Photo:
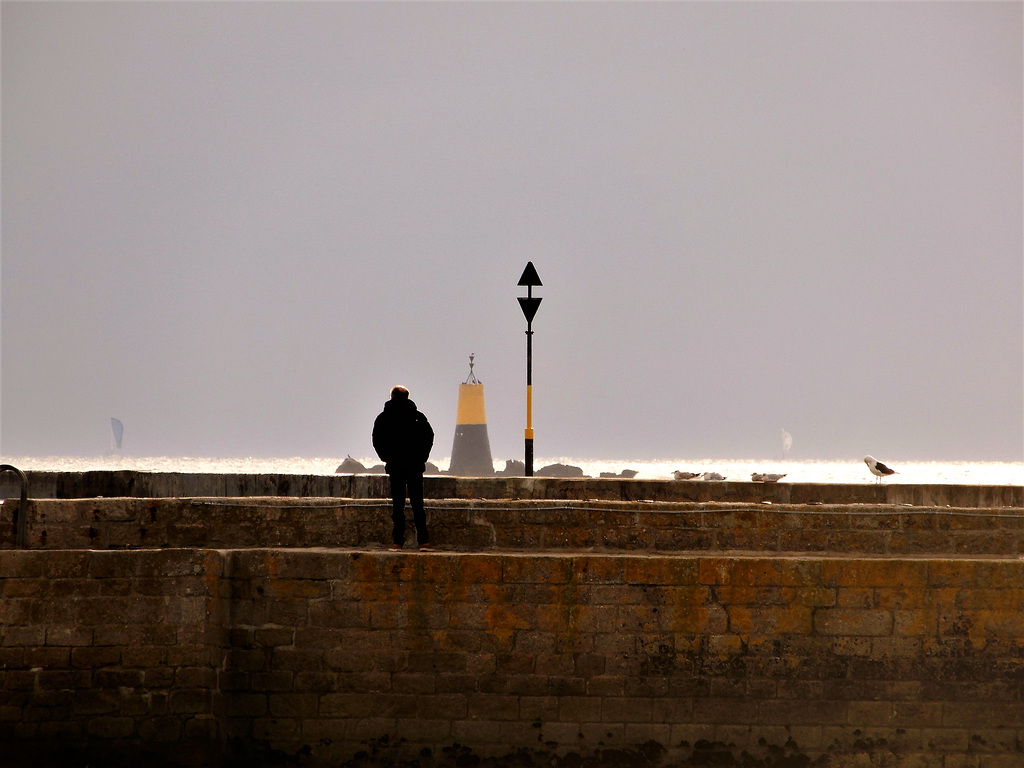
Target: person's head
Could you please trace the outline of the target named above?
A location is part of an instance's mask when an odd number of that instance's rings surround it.
[[[391,400],[400,401],[409,399],[409,392],[407,388],[401,385],[396,385],[391,389],[390,396]]]

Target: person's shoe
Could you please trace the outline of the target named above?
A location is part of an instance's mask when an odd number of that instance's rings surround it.
[[[419,551],[423,552],[428,551],[433,551],[434,547],[429,543],[424,543],[419,545]]]
[[[394,544],[389,545],[389,550],[394,551],[402,551],[404,546],[397,544],[392,543]]]

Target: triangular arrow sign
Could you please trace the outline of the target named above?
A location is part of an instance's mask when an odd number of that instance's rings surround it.
[[[542,300],[541,298],[531,298],[519,297],[518,300],[521,306],[524,315],[528,323],[532,323],[532,321]]]
[[[527,265],[517,285],[520,286],[540,286],[542,283],[531,260]]]

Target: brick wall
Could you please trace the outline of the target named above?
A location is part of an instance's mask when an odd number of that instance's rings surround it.
[[[461,501],[453,499],[427,501],[433,541],[443,548],[468,551],[532,549],[553,550],[591,548],[620,551],[677,551],[836,552],[878,555],[1024,555],[1024,508],[966,509],[877,505],[819,505],[714,503],[620,502]],[[152,547],[372,547],[390,543],[390,502],[377,499],[264,498],[146,499],[30,500],[29,505],[28,543],[31,548],[58,549]],[[11,511],[18,509],[17,500],[3,504],[4,522],[0,529],[0,545],[14,547],[16,532]]]
[[[378,551],[278,549],[212,550],[6,551],[0,553],[0,732],[7,750],[76,749],[102,759],[148,752],[148,765],[167,759],[213,765],[221,754],[247,754],[247,766],[293,756],[311,765],[339,765],[365,752],[379,759],[454,766],[522,750],[520,764],[550,764],[554,756],[605,757],[605,764],[769,765],[924,766],[987,768],[1024,765],[1024,647],[1024,562],[1014,558],[883,558],[536,552],[407,554]]]
[[[743,481],[705,482],[635,479],[516,477],[473,478],[446,476],[426,476],[425,493],[429,499],[504,499],[662,501],[775,503],[874,504],[967,507],[1024,507],[1023,486],[995,486],[887,483],[879,485],[869,482],[854,484],[822,483],[758,483]],[[104,470],[85,472],[27,471],[30,498],[161,497],[242,497],[263,496],[308,497],[382,498],[389,496],[388,479],[383,475],[329,475],[185,473]],[[0,476],[0,495],[17,496],[18,488],[12,473]]]
[[[102,759],[170,749],[182,759],[219,750],[221,705],[217,677],[225,659],[227,638],[226,607],[218,589],[225,560],[216,552],[196,550],[153,550],[136,552],[51,552],[7,551],[0,553],[0,731],[5,749],[0,764],[19,764],[38,754],[50,755],[60,764],[91,744]]]

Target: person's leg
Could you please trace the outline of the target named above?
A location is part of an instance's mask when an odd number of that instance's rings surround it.
[[[422,474],[413,474],[407,477],[409,497],[414,515],[414,521],[417,533],[417,542],[421,547],[429,543],[429,538],[424,503],[423,478]]]
[[[392,534],[393,544],[400,547],[404,545],[405,533],[405,516],[404,512],[406,495],[406,480],[404,476],[398,473],[389,475],[393,504],[393,527]]]

